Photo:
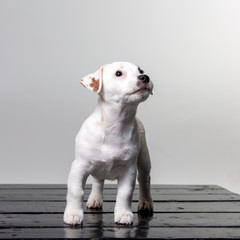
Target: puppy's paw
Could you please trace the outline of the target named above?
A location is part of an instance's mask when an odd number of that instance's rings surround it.
[[[152,200],[146,201],[148,200],[139,200],[138,207],[138,212],[151,212],[149,213],[153,212],[153,202]]]
[[[87,208],[92,209],[101,209],[102,207],[102,199],[92,198],[89,197],[87,204],[86,203]]]
[[[66,209],[64,213],[64,223],[71,225],[78,225],[82,224],[83,218],[83,210],[76,210]]]
[[[117,211],[116,213],[115,211],[114,218],[115,223],[119,224],[130,225],[133,223],[133,213],[129,211]]]

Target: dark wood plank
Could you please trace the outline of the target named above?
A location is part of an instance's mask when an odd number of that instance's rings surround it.
[[[216,202],[154,202],[154,212],[187,212],[185,213],[192,212],[217,212],[221,213],[228,212],[235,212],[240,213],[240,202],[223,202],[220,201]],[[59,213],[63,213],[66,203],[64,202],[8,202],[0,202],[0,218],[2,213]],[[103,210],[96,210],[102,212],[113,212],[114,208],[115,202],[103,202]],[[132,208],[134,212],[137,212],[137,202],[132,202]],[[91,211],[85,208],[87,207],[84,204],[85,212]]]
[[[201,239],[217,238],[218,239],[240,238],[240,196],[218,186],[194,185],[154,185],[152,189],[154,201],[154,215],[140,215],[136,213],[137,209],[138,189],[137,187],[134,193],[133,209],[134,213],[134,224],[128,227],[124,226],[116,225],[113,220],[114,216],[113,213],[116,195],[116,185],[106,185],[104,192],[105,201],[103,204],[103,210],[93,210],[85,209],[85,218],[82,227],[70,227],[63,224],[63,212],[65,207],[66,185],[0,185],[0,239],[19,239],[34,238],[45,239],[52,238],[56,239],[71,238],[83,238],[87,239],[96,238],[112,238],[116,237],[125,238],[141,238],[145,237],[149,238],[168,239],[174,238]],[[89,184],[86,189],[85,200],[91,191]]]
[[[240,195],[232,195],[228,194],[228,195],[223,194],[215,195],[208,194],[204,195],[156,195],[152,194],[152,196],[155,202],[212,202],[223,201],[227,202],[235,201],[240,202]],[[3,202],[9,201],[10,202],[19,202],[23,201],[28,202],[36,202],[45,201],[49,202],[52,201],[61,202],[65,201],[66,195],[56,195],[52,194],[46,195],[38,195],[34,194],[16,195],[12,194],[14,195],[2,195],[1,198],[0,203]],[[113,202],[116,198],[116,194],[112,194],[114,195],[104,195],[104,201],[109,202]],[[133,202],[137,202],[139,196],[140,195],[137,194],[133,195]],[[84,198],[86,202],[88,198],[88,194],[87,193]]]
[[[67,185],[65,184],[0,184],[0,189],[35,189],[39,188],[42,189],[67,189]],[[223,188],[217,185],[181,185],[183,184],[176,185],[152,184],[151,187],[151,189],[192,189],[196,191],[204,189],[223,189]],[[116,189],[118,185],[114,184],[105,184],[104,187],[106,189]],[[87,189],[91,188],[91,184],[86,184],[86,189]],[[136,184],[136,188],[138,188],[138,184]]]
[[[210,227],[196,228],[192,227],[188,228],[171,227],[173,228],[165,227],[159,227],[155,228],[147,226],[145,227],[129,227],[117,226],[112,228],[108,227],[101,227],[86,228],[82,227],[76,228],[22,228],[4,229],[0,229],[0,237],[3,239],[64,239],[72,239],[76,238],[81,239],[91,239],[95,238],[97,239],[106,238],[104,239],[119,238],[129,239],[131,238],[166,239],[221,239],[240,238],[240,228],[214,228]]]
[[[180,195],[224,195],[234,195],[234,193],[222,188],[205,188],[193,189],[189,188],[181,189],[175,189],[173,188],[169,189],[165,188],[161,189],[157,189],[153,188],[151,191],[153,195]],[[67,189],[60,189],[62,188],[54,189],[48,188],[44,189],[38,188],[32,189],[22,188],[18,189],[4,188],[5,189],[0,189],[0,200],[2,196],[26,195],[36,195],[36,194],[40,196],[44,195],[46,196],[50,194],[53,195],[66,195],[67,191]],[[117,193],[117,188],[112,189],[108,188],[104,189],[104,195],[116,195]],[[139,190],[140,189],[136,188],[133,194],[137,195],[138,193],[139,195]],[[85,193],[88,194],[90,193],[91,189],[87,188],[89,189],[85,189]]]
[[[152,196],[155,201],[215,201],[219,200],[226,201],[236,201],[240,200],[240,195],[232,193],[224,189],[216,189],[204,188],[196,190],[188,188],[184,189],[152,189]],[[35,189],[12,189],[1,189],[0,194],[0,201],[65,201],[67,190],[65,189],[43,189],[39,188]],[[104,189],[104,200],[109,201],[115,201],[117,193],[117,189]],[[139,189],[135,189],[133,196],[133,200],[137,202],[139,194]],[[85,200],[89,195],[91,190],[86,188],[85,193]]]
[[[240,220],[239,213],[154,213],[153,215],[147,214],[134,214],[134,220],[133,227],[141,226],[162,227],[233,227],[240,227]],[[29,228],[37,227],[54,228],[66,227],[63,222],[63,214],[2,214],[0,220],[1,228],[9,228],[13,227],[18,228],[23,228],[27,226]],[[84,215],[83,227],[97,227],[101,225],[103,227],[115,227],[116,225],[114,222],[114,213],[107,213],[103,214],[98,212],[93,212]]]

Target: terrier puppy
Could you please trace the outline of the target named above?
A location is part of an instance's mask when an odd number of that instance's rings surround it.
[[[75,145],[75,159],[72,164],[68,180],[67,203],[64,214],[64,223],[74,225],[81,224],[83,220],[83,208],[84,186],[89,175],[93,175],[93,181],[92,190],[87,203],[87,208],[101,208],[103,200],[103,187],[105,179],[118,180],[118,190],[114,212],[114,221],[119,224],[131,225],[133,221],[133,214],[131,210],[132,195],[134,190],[137,174],[139,185],[139,196],[138,211],[153,211],[153,203],[150,191],[150,171],[151,167],[150,158],[146,142],[144,127],[140,120],[136,116],[137,107],[139,103],[145,101],[152,93],[153,85],[148,76],[137,66],[131,63],[125,62],[115,62],[103,66],[96,72],[88,75],[80,80],[81,84],[98,94],[99,98],[97,106],[95,110],[87,119],[83,124],[76,138]]]

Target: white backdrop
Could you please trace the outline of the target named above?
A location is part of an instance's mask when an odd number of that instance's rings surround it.
[[[74,139],[83,121],[93,110],[96,104],[97,96],[81,86],[79,82],[80,78],[93,71],[103,64],[115,61],[129,61],[140,65],[151,78],[155,85],[154,95],[146,102],[140,105],[138,114],[145,124],[152,161],[152,183],[165,184],[218,184],[236,191],[240,188],[240,23],[240,1],[203,0],[199,1],[120,0],[116,1],[108,0],[65,1],[57,0],[46,1],[34,0],[0,0],[0,7],[0,147],[0,183],[66,183],[67,176],[74,157]]]

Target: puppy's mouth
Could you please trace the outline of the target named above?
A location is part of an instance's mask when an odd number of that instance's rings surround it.
[[[152,91],[153,90],[148,87],[143,87],[131,93],[132,94],[134,94],[140,92],[140,93],[143,92],[147,91],[152,95],[153,95]]]

